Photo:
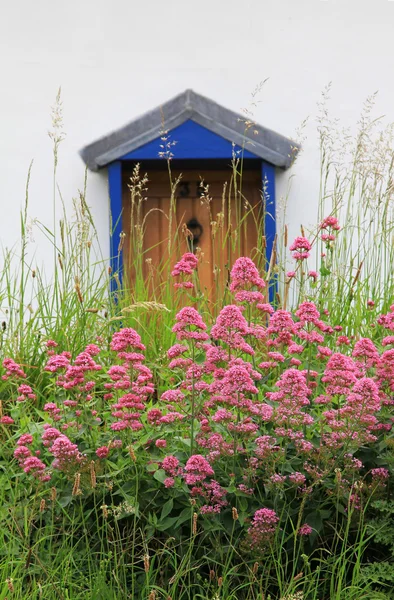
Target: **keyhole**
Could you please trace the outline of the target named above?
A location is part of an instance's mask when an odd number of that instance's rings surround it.
[[[188,230],[192,233],[193,237],[192,239],[189,239],[190,251],[195,252],[200,240],[200,238],[203,233],[203,228],[197,219],[193,217],[186,224]]]

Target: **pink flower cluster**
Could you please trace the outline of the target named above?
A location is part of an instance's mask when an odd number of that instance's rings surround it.
[[[263,508],[256,511],[253,516],[252,523],[248,530],[248,539],[253,550],[264,550],[273,538],[277,529],[279,521],[279,517],[273,509]]]
[[[197,310],[192,307],[186,307],[181,309],[176,316],[176,323],[172,330],[176,335],[178,340],[182,341],[184,340],[205,341],[210,338],[206,332],[207,326],[206,326]]]
[[[121,363],[110,367],[107,374],[112,381],[104,385],[107,391],[106,399],[112,399],[115,394],[121,394],[113,404],[111,413],[115,420],[111,425],[112,431],[120,431],[128,429],[139,431],[144,427],[141,421],[141,414],[145,409],[146,401],[154,391],[154,387],[152,383],[153,375],[150,369],[143,364],[144,358],[143,354],[135,352],[135,350],[145,350],[140,337],[134,329],[128,328],[114,333],[111,343],[111,349],[116,352]]]
[[[185,470],[185,474],[184,478],[186,483],[189,485],[194,485],[198,482],[205,480],[209,476],[213,476],[214,472],[211,466],[205,458],[201,455],[193,455],[187,460],[184,470]]]
[[[250,331],[248,324],[239,307],[235,305],[226,305],[221,311],[218,316],[214,325],[211,330],[211,334],[214,340],[225,342],[229,348],[233,349],[245,354],[253,355],[254,351],[251,345],[246,340],[247,337]]]
[[[258,270],[252,260],[246,257],[240,257],[235,261],[230,274],[230,289],[235,295],[236,301],[242,303],[262,303],[264,300],[264,296],[259,290],[265,289],[265,281],[260,276]]]
[[[192,276],[198,265],[198,259],[195,254],[189,252],[184,254],[179,262],[177,262],[171,274],[175,278],[179,277],[181,281],[175,283],[174,288],[193,289],[194,286],[193,283],[190,279],[190,276]]]
[[[324,233],[321,235],[321,239],[328,244],[331,242],[335,241],[336,237],[333,232],[338,230],[339,232],[340,228],[339,222],[337,218],[333,216],[326,217],[321,223],[319,229],[328,231],[330,233]]]
[[[14,452],[14,456],[18,461],[20,466],[26,474],[30,474],[35,478],[42,482],[46,482],[50,480],[50,475],[46,471],[46,465],[35,455],[29,447],[33,442],[33,437],[29,434],[24,434],[18,439],[17,447]]]
[[[296,237],[294,241],[290,247],[290,250],[294,259],[298,261],[302,261],[306,259],[310,256],[310,252],[312,247],[309,241],[305,237]]]
[[[6,381],[10,378],[26,378],[26,375],[20,365],[15,362],[12,358],[5,358],[2,363],[4,368],[6,369],[6,373],[2,376],[2,380]]]

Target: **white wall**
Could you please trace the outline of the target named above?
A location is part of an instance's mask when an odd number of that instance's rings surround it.
[[[258,82],[268,77],[254,114],[256,121],[291,137],[303,119],[311,114],[312,121],[302,157],[296,165],[288,216],[295,234],[301,221],[307,225],[315,220],[319,162],[313,118],[322,89],[329,81],[333,81],[332,98],[333,113],[347,126],[356,122],[366,96],[379,89],[376,111],[394,122],[394,44],[393,40],[394,0],[217,0],[34,0],[1,0],[0,5],[0,51],[1,77],[0,106],[0,233],[2,246],[11,246],[18,239],[19,211],[24,199],[25,180],[29,163],[34,158],[30,195],[30,215],[51,225],[52,185],[52,147],[46,132],[50,129],[50,108],[61,84],[67,137],[60,149],[59,182],[64,198],[69,201],[83,184],[84,166],[77,153],[81,147],[189,87],[236,111],[248,105],[250,93]],[[108,253],[108,200],[106,176],[104,172],[89,175],[89,202],[96,217],[104,249]],[[46,255],[37,242],[31,247],[41,259]],[[285,185],[282,177],[277,190],[283,193]]]

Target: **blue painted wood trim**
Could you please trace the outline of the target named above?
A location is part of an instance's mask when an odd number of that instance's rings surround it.
[[[269,261],[272,253],[273,245],[276,233],[276,209],[275,186],[275,167],[272,165],[263,161],[262,164],[262,180],[265,209],[265,233],[267,241],[267,260]]]
[[[276,206],[275,183],[275,166],[264,161],[262,163],[262,183],[265,220],[266,249],[267,269],[272,254],[273,246],[276,233]],[[277,289],[277,282],[275,282],[270,288],[269,295],[271,303],[274,300]]]
[[[245,137],[245,146],[242,148],[233,144],[219,135],[209,130],[205,127],[191,120],[188,120],[171,130],[167,135],[167,142],[163,142],[160,137],[122,156],[119,160],[145,160],[158,159],[161,152],[165,153],[167,149],[173,155],[173,159],[227,159],[231,160],[234,152],[236,156],[243,156],[243,158],[260,158],[253,153],[253,145]],[[162,148],[166,143],[170,144],[169,148]]]
[[[114,292],[117,288],[117,284],[113,276],[116,272],[120,280],[122,279],[123,265],[123,252],[121,248],[119,251],[122,229],[122,165],[121,161],[117,161],[108,165],[108,175],[110,202],[110,265],[112,270],[111,285],[111,291]]]

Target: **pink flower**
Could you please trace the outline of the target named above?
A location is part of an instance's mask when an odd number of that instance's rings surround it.
[[[188,347],[182,344],[176,344],[169,348],[168,352],[167,350],[167,355],[169,359],[173,359],[187,352],[188,351]]]
[[[295,325],[291,315],[289,312],[282,309],[279,309],[272,314],[270,318],[269,325],[267,329],[267,333],[271,338],[271,345],[279,346],[282,345],[289,345],[295,332]]]
[[[393,331],[394,329],[394,310],[392,310],[392,305],[390,308],[390,312],[386,314],[382,314],[377,320],[378,324],[384,327],[385,328]]]
[[[57,429],[45,423],[44,428],[44,432],[42,436],[42,440],[45,447],[49,447],[53,441],[63,434]]]
[[[258,549],[264,547],[272,538],[275,533],[279,519],[275,511],[267,508],[263,508],[256,511],[253,517],[251,525],[248,530],[248,537],[252,548]]]
[[[14,424],[14,420],[10,417],[5,415],[0,418],[0,424],[6,425],[10,425]]]
[[[257,309],[258,309],[264,313],[271,314],[275,313],[274,312],[274,308],[269,304],[267,303],[263,303],[261,304],[257,304]]]
[[[55,458],[53,465],[60,470],[64,470],[80,462],[83,458],[78,449],[77,445],[72,443],[68,437],[61,433],[53,442],[49,449]]]
[[[303,536],[308,536],[312,533],[313,529],[312,528],[309,524],[305,523],[300,527],[298,531],[298,535]]]
[[[356,366],[352,359],[349,357],[339,353],[335,353],[329,358],[321,381],[326,384],[326,393],[333,395],[346,393],[356,381]]]
[[[49,413],[53,415],[59,414],[61,411],[55,403],[51,402],[52,403],[46,403],[44,406],[44,411]]]
[[[14,457],[22,464],[26,458],[32,456],[30,449],[22,444],[18,444],[18,446],[15,450],[14,453]]]
[[[184,419],[185,415],[175,411],[171,411],[166,414],[159,419],[159,424],[167,424],[172,423],[175,421],[180,421]]]
[[[174,477],[178,473],[179,467],[179,461],[175,456],[169,455],[164,458],[161,464],[162,467],[166,473]]]
[[[291,354],[302,354],[304,351],[304,346],[303,346],[299,344],[291,343],[288,348],[288,353]]]
[[[168,390],[164,392],[161,396],[161,401],[166,402],[173,404],[182,404],[185,398],[185,394],[180,390],[178,389],[174,389],[176,390]]]
[[[47,348],[53,348],[58,346],[58,344],[53,340],[48,340],[45,344]]]
[[[247,495],[253,495],[254,491],[254,488],[249,488],[244,484],[240,484],[238,487],[239,490],[243,493]]]
[[[269,352],[268,351],[268,356],[272,359],[280,363],[284,362],[285,361],[285,357],[279,352],[273,351]]]
[[[30,434],[22,434],[17,443],[18,446],[25,446],[29,445],[33,443],[33,436]]]
[[[320,314],[317,309],[314,303],[306,301],[301,303],[295,314],[299,317],[300,321],[310,323],[314,323],[320,318]]]
[[[316,281],[318,277],[318,273],[316,271],[312,270],[311,269],[308,273],[308,276],[311,278],[315,281]]]
[[[330,228],[339,232],[340,228],[339,222],[337,218],[333,216],[329,216],[329,217],[324,218],[320,225],[321,230],[322,229],[326,229]]]
[[[371,470],[372,478],[375,480],[384,480],[389,478],[389,471],[385,468],[376,468]]]
[[[257,394],[258,390],[255,386],[249,370],[246,366],[246,364],[235,364],[227,370],[223,379],[223,386],[222,390],[225,395],[230,395],[242,393]]]
[[[212,421],[217,422],[230,421],[234,419],[234,415],[229,411],[223,408],[221,408],[216,411],[216,412],[212,417]]]
[[[22,466],[25,473],[30,474],[41,481],[49,481],[50,477],[49,475],[45,473],[46,466],[40,459],[34,456],[30,456],[25,459]]]
[[[158,409],[152,409],[147,412],[147,419],[149,424],[153,425],[157,424],[163,415],[161,411]]]
[[[75,370],[75,366],[81,368],[82,372],[91,371],[96,371],[101,370],[101,366],[96,363],[93,358],[92,355],[85,351],[81,353],[75,358],[74,365]],[[74,377],[74,372],[70,378],[68,373],[72,366],[66,373],[66,378],[70,379]]]
[[[118,421],[111,424],[110,428],[114,431],[122,431],[128,428],[128,424],[126,421],[122,420],[120,421]]]
[[[226,305],[220,312],[214,325],[211,330],[211,334],[214,339],[223,341],[231,348],[240,350],[250,355],[254,355],[254,350],[249,344],[245,342],[245,337],[249,332],[249,328],[247,322],[242,313],[241,309],[235,305]]]
[[[6,373],[2,377],[3,380],[6,380],[11,377],[20,378],[26,378],[26,375],[20,365],[15,362],[12,358],[5,358],[2,363],[4,368],[6,369]]]
[[[325,346],[318,345],[317,350],[318,348],[318,354],[315,356],[318,358],[330,357],[333,353],[331,349]]]
[[[165,448],[167,445],[167,441],[164,439],[157,439],[155,443],[156,447],[161,448]]]
[[[313,417],[303,411],[303,407],[310,405],[309,396],[311,392],[307,385],[305,374],[295,369],[286,369],[282,374],[276,386],[280,390],[276,392],[266,392],[267,397],[278,404],[274,411],[273,421],[278,426],[276,431],[277,435],[286,436],[292,439],[299,436],[302,432],[300,430],[307,425],[311,425],[313,421]]]
[[[256,287],[262,290],[265,286],[265,283],[259,274],[257,267],[251,259],[247,257],[240,257],[235,261],[230,274],[230,290],[233,292],[240,290],[248,289],[251,287]]]
[[[85,352],[89,354],[91,356],[95,356],[100,353],[101,350],[100,349],[97,345],[93,344],[89,344],[85,349]]]
[[[276,473],[270,477],[270,482],[274,484],[275,485],[279,485],[283,484],[286,480],[286,476],[283,476],[277,473]]]
[[[193,271],[197,268],[198,264],[198,260],[195,254],[188,252],[190,253],[185,253],[182,257],[179,262],[177,262],[171,274],[174,278],[182,274],[185,275],[192,275]]]
[[[175,479],[172,477],[167,477],[163,482],[165,487],[168,488],[173,487],[175,483]]]
[[[213,476],[214,472],[211,466],[205,458],[201,455],[192,455],[188,460],[185,466],[185,472],[187,473],[185,477],[185,482],[189,485],[193,485],[198,482],[202,481],[208,476]]]
[[[36,396],[33,392],[32,388],[28,385],[27,384],[23,384],[19,386],[18,387],[18,391],[20,395],[17,399],[18,402],[24,401],[28,399],[35,400]]]
[[[264,296],[261,292],[255,291],[241,290],[235,294],[235,300],[240,303],[246,303],[251,304],[261,302],[264,300]]]
[[[352,356],[360,360],[363,364],[365,368],[370,368],[375,366],[378,362],[380,357],[375,345],[369,338],[362,338],[357,341],[352,352]]]
[[[174,283],[174,288],[177,289],[192,289],[194,288],[194,284],[192,282],[188,281],[184,281],[182,282],[178,282]]]
[[[105,458],[108,456],[109,452],[109,448],[107,446],[103,446],[96,449],[96,455],[100,458]]]
[[[301,485],[305,483],[306,479],[305,475],[299,472],[296,472],[289,475],[289,480],[293,483],[297,485]]]
[[[293,243],[290,247],[290,251],[293,252],[293,258],[296,260],[303,260],[309,257],[311,248],[310,242],[304,237],[296,237]]]
[[[205,332],[206,328],[207,328],[197,310],[192,307],[185,307],[179,311],[179,312],[176,316],[176,323],[173,328],[172,331],[177,334],[177,339],[181,341],[185,339],[192,339],[198,341],[205,341],[210,338]]]
[[[136,349],[144,351],[147,348],[142,344],[140,335],[133,329],[131,328],[126,328],[114,333],[110,346],[112,350],[118,352],[127,350],[130,348]]]
[[[220,486],[218,482],[214,480],[207,482],[203,482],[200,486],[192,488],[191,495],[195,497],[199,496],[207,503],[199,509],[202,514],[208,514],[219,513],[223,507],[227,506],[228,502],[225,498],[226,494],[226,490]]]

